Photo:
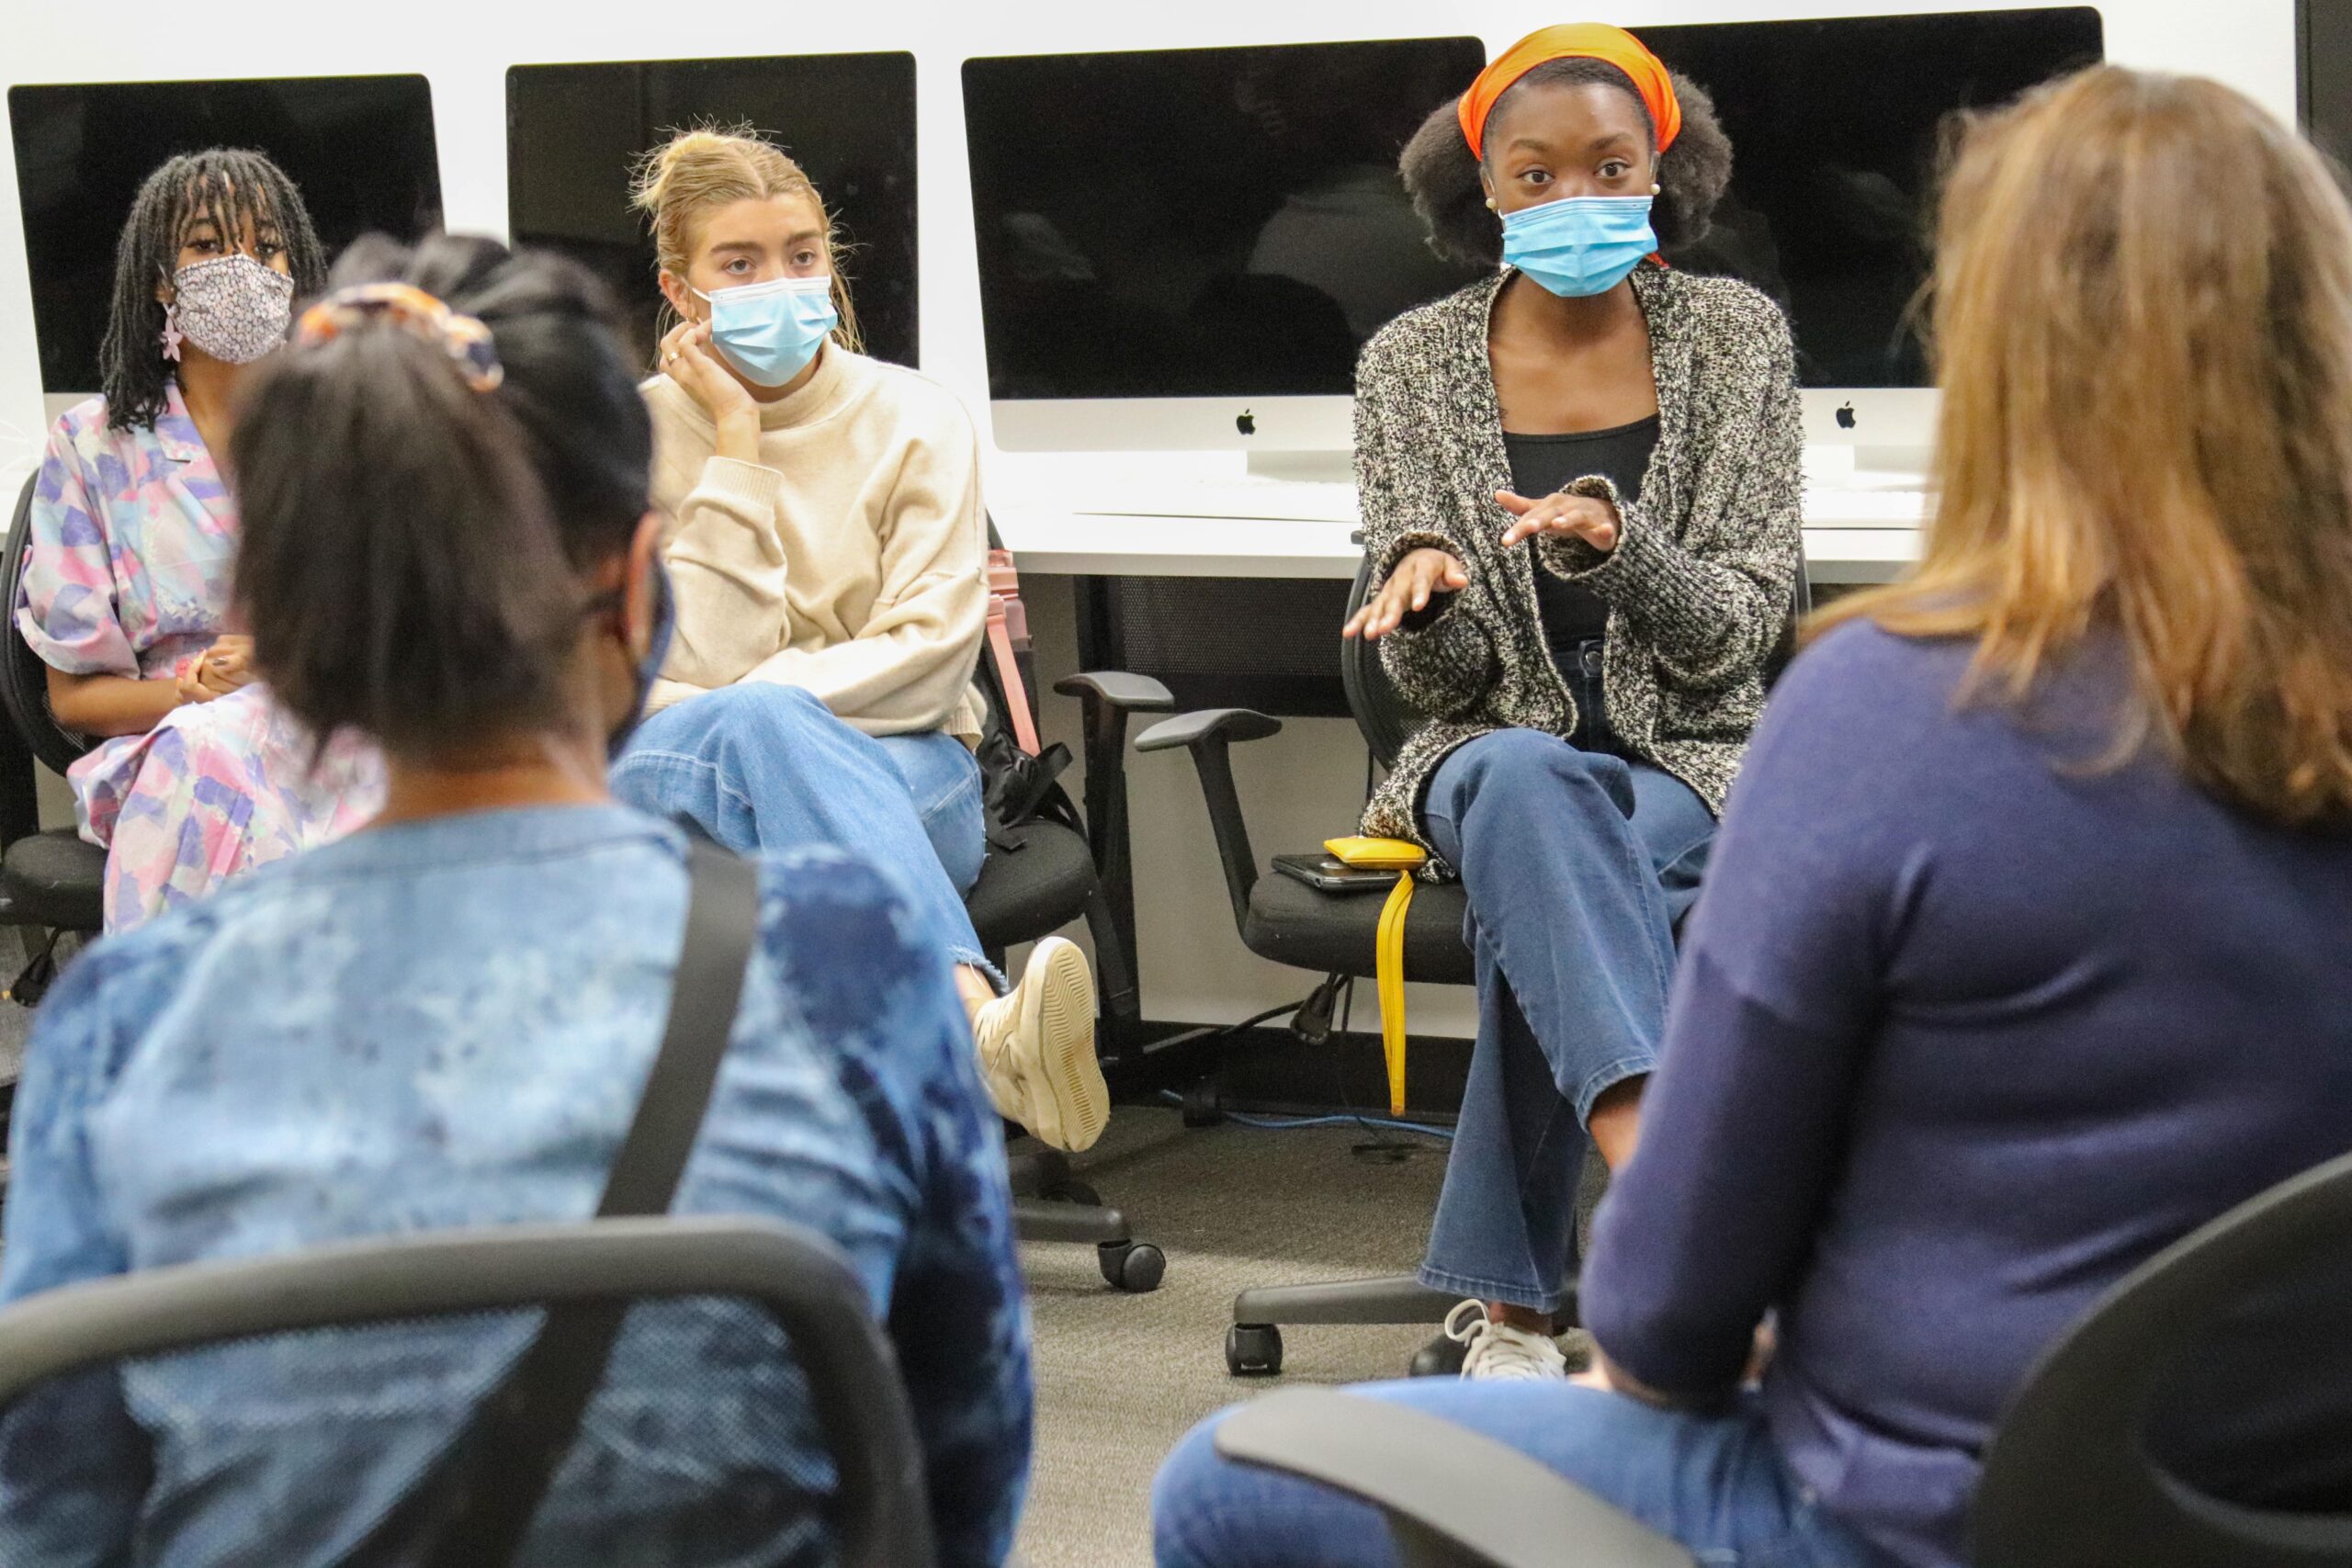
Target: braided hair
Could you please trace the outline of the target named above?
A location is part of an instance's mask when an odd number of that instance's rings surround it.
[[[184,228],[191,216],[209,218],[225,243],[245,225],[275,228],[285,248],[297,296],[317,292],[326,277],[325,255],[298,189],[267,156],[251,150],[214,148],[172,157],[148,175],[137,194],[119,243],[109,318],[100,352],[100,377],[110,428],[152,427],[165,407],[169,371],[161,348],[165,306],[156,298],[157,285],[172,277]]]
[[[1495,214],[1487,209],[1479,160],[1470,150],[1461,130],[1453,99],[1431,113],[1403,151],[1399,165],[1404,183],[1429,232],[1430,249],[1445,259],[1483,266],[1498,265],[1501,258],[1500,228]],[[1657,179],[1660,187],[1652,221],[1662,246],[1669,248],[1694,243],[1706,235],[1715,205],[1730,181],[1733,151],[1707,93],[1678,73],[1671,77],[1682,115],[1682,129],[1671,147],[1657,155]],[[1523,92],[1546,85],[1597,84],[1617,87],[1634,99],[1655,148],[1656,128],[1632,80],[1615,65],[1589,58],[1571,57],[1548,62],[1531,70],[1498,99],[1495,112]]]

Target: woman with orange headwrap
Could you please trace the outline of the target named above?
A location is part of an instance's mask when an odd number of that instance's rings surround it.
[[[1746,284],[1667,269],[1655,253],[1701,237],[1730,173],[1730,150],[1705,96],[1621,28],[1590,24],[1544,28],[1505,52],[1416,135],[1402,161],[1405,179],[1442,253],[1501,265],[1495,277],[1396,320],[1365,348],[1357,378],[1357,457],[1365,535],[1379,583],[1346,633],[1374,640],[1396,688],[1425,719],[1365,813],[1365,833],[1414,840],[1465,885],[1481,1009],[1477,1046],[1421,1279],[1467,1298],[1448,1332],[1465,1346],[1464,1376],[1564,1377],[1566,1366],[1551,1335],[1570,1280],[1574,1204],[1586,1129],[1612,1169],[1630,1154],[1663,1021],[1679,926],[1697,892],[1722,807],[1763,702],[1767,669],[1787,629],[1798,555],[1801,435],[1791,335],[1776,306]]]
[[[2352,1345],[2342,1329],[2349,1260],[2341,1246],[2279,1246],[2199,1317],[2195,1355],[2147,1350],[2164,1379],[2085,1435],[2135,1450],[2123,1484],[2096,1462],[2060,1481],[2012,1463],[2006,1509],[1980,1488],[2034,1366],[2157,1256],[2352,1145],[2352,209],[2328,160],[2263,107],[2218,83],[2096,67],[1971,127],[1942,191],[1932,321],[1940,391],[1934,510],[1912,581],[1833,605],[1758,728],[1682,958],[1639,1152],[1601,1206],[1579,1295],[1596,1364],[1575,1382],[1418,1380],[1360,1390],[1352,1438],[1408,1452],[1475,1517],[1558,1522],[1569,1508],[1429,1421],[1470,1427],[1665,1534],[1714,1568],[1962,1568],[1970,1562],[2255,1562],[2187,1525],[2224,1518],[2233,1540],[2319,1530],[2352,1491]],[[1154,1498],[1160,1568],[1388,1568],[1399,1554],[1378,1512],[1333,1488],[1222,1458],[1206,1425],[1170,1457]],[[1553,1522],[1558,1560],[1657,1561],[1596,1543]],[[1779,1344],[1756,1382],[1756,1333],[1770,1320]],[[2172,1506],[2132,1506],[2154,1472]]]

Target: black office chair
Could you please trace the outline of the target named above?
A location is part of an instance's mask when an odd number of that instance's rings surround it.
[[[15,1000],[34,1006],[54,973],[54,953],[58,933],[92,934],[102,928],[106,851],[82,840],[72,828],[20,831],[0,849],[0,922],[42,928],[51,934],[9,993]],[[48,666],[25,641],[15,622],[30,532],[30,507],[38,474],[28,477],[17,501],[0,561],[0,582],[6,585],[7,625],[0,655],[0,701],[15,736],[32,759],[62,773],[90,749],[90,741],[58,727],[48,705]]]
[[[721,1298],[757,1305],[786,1334],[837,1472],[830,1514],[841,1562],[865,1568],[922,1568],[936,1561],[922,1458],[892,1345],[874,1318],[863,1287],[831,1243],[801,1226],[750,1219],[668,1216],[424,1233],[253,1259],[153,1269],[33,1295],[0,1313],[0,1411],[11,1410],[55,1378],[102,1371],[124,1361],[277,1335],[574,1303]],[[266,1560],[268,1541],[254,1541],[254,1561]],[[482,1455],[486,1473],[501,1456]]]
[[[1186,748],[1199,773],[1238,933],[1250,951],[1276,962],[1335,976],[1375,977],[1375,935],[1385,899],[1366,895],[1326,893],[1285,874],[1261,875],[1233,779],[1228,748],[1280,733],[1280,721],[1250,709],[1226,708],[1187,713],[1154,725],[1135,741],[1138,752]],[[1276,1375],[1283,1362],[1280,1325],[1438,1324],[1459,1303],[1459,1294],[1430,1291],[1409,1274],[1344,1281],[1251,1288],[1237,1295],[1226,1348],[1228,1371],[1235,1375]],[[1408,911],[1404,955],[1408,982],[1469,985],[1476,980],[1472,954],[1464,939],[1467,904],[1460,883],[1419,886]],[[1390,682],[1375,646],[1335,637],[1350,707],[1374,761],[1386,769],[1420,721]],[[1792,611],[1775,668],[1793,653],[1797,624],[1812,604],[1801,550]],[[1370,592],[1373,560],[1360,563],[1346,611],[1351,616]],[[1416,1359],[1417,1371],[1448,1370],[1436,1347]],[[1563,1316],[1574,1314],[1572,1288]]]
[[[2188,1235],[2138,1269],[2040,1358],[2007,1408],[1990,1445],[1972,1516],[1973,1558],[1983,1568],[2027,1568],[2081,1563],[2131,1563],[2135,1568],[2312,1568],[2352,1562],[2352,1512],[2339,1492],[2331,1513],[2286,1512],[2239,1505],[2203,1494],[2165,1471],[2141,1437],[2170,1384],[2193,1357],[2213,1353],[2215,1328],[2245,1305],[2258,1308],[2264,1355],[2295,1354],[2291,1344],[2346,1345],[2350,1307],[2335,1293],[2324,1324],[2294,1322],[2264,1292],[2320,1263],[2339,1264],[2352,1246],[2352,1155],[2286,1180]],[[2342,1375],[2342,1362],[2300,1363],[2315,1378]],[[2336,1450],[2339,1475],[2352,1454]],[[2339,1426],[2330,1436],[2352,1443]]]
[[[1099,1003],[1099,1045],[1109,1050],[1139,1018],[1130,886],[1125,877],[1123,759],[1128,714],[1172,708],[1172,696],[1155,680],[1122,673],[1091,673],[1064,678],[1054,689],[1081,701],[1088,760],[1086,835],[1042,817],[996,834],[966,906],[984,950],[1000,964],[1006,949],[1049,934],[1073,920],[1084,919],[1092,940]],[[1157,1289],[1165,1272],[1162,1249],[1134,1239],[1125,1215],[1073,1176],[1067,1155],[1042,1147],[1010,1156],[1016,1231],[1023,1239],[1095,1243],[1104,1280],[1123,1292],[1144,1292]],[[975,676],[990,709],[986,721],[992,731],[1007,727],[1010,698],[993,659],[984,652]],[[1125,897],[1127,918],[1122,920],[1117,906]]]
[[[2040,1357],[2007,1408],[1988,1449],[1972,1514],[1973,1561],[1983,1568],[2333,1568],[2352,1562],[2352,1512],[2288,1512],[2230,1502],[2201,1493],[2164,1469],[2141,1438],[2167,1383],[2225,1316],[2274,1284],[2352,1247],[2352,1155],[2282,1183],[2207,1224],[2136,1269]],[[1690,1553],[1513,1450],[1436,1416],[1337,1392],[1296,1390],[1261,1400],[1226,1419],[1215,1441],[1224,1457],[1313,1479],[1379,1506],[1409,1568],[1693,1568]],[[2324,1330],[2343,1343],[2340,1300]]]

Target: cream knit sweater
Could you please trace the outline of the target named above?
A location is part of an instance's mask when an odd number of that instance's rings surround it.
[[[860,731],[878,735],[940,729],[973,740],[980,730],[980,708],[970,684],[986,631],[986,541],[975,431],[956,399],[918,373],[826,345],[807,385],[762,409],[758,464],[716,457],[716,428],[697,402],[665,375],[643,385],[655,432],[652,502],[663,515],[666,558],[676,598],[677,635],[650,702],[654,708],[747,679],[805,687]]]

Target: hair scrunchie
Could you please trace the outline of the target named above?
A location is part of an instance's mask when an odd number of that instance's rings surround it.
[[[476,317],[460,314],[424,290],[404,283],[372,283],[340,289],[306,310],[296,325],[293,340],[298,346],[316,346],[372,321],[384,320],[445,350],[471,390],[485,393],[497,389],[504,378],[491,330]]]

